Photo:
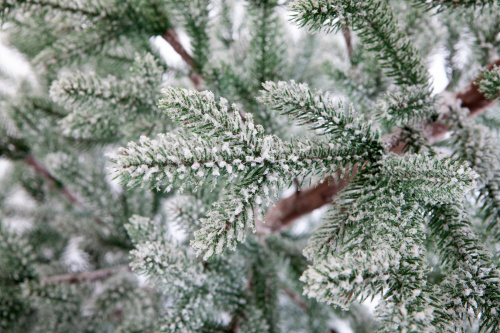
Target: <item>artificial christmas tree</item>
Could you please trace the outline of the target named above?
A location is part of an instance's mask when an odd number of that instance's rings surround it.
[[[500,275],[497,251],[500,238],[500,155],[496,127],[500,124],[495,103],[500,91],[499,48],[499,5],[492,1],[217,0],[173,1],[111,0],[1,0],[2,30],[7,43],[1,61],[1,124],[0,155],[8,162],[0,192],[0,329],[7,332],[433,332],[499,332]],[[428,67],[433,57],[444,60],[448,85],[438,94]],[[30,65],[19,79],[11,67],[23,60]],[[361,304],[369,301],[376,307],[373,315]]]

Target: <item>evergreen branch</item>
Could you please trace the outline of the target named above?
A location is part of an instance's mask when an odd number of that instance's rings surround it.
[[[387,159],[380,167],[380,171],[384,176],[383,184],[393,188],[397,188],[402,191],[407,195],[414,197],[425,204],[431,203],[435,204],[440,203],[448,203],[459,201],[467,193],[477,186],[475,180],[480,176],[465,164],[456,160],[446,159],[430,158],[420,155],[415,154],[401,158]]]
[[[194,1],[190,1],[183,11],[185,22],[184,26],[189,36],[191,37],[192,59],[194,65],[190,64],[195,72],[201,76],[207,63],[210,49],[209,45],[210,39],[208,33],[207,33],[209,21],[209,11],[208,9],[210,2],[209,0],[196,0]]]
[[[377,117],[392,126],[416,125],[434,116],[437,112],[435,98],[430,96],[429,88],[425,86],[400,86],[393,91],[386,94],[383,99],[378,102],[377,107]]]
[[[120,80],[111,75],[105,78],[101,78],[95,72],[83,73],[79,72],[63,76],[53,82],[50,89],[50,95],[53,101],[66,109],[70,113],[59,121],[65,135],[70,135],[77,138],[93,139],[100,138],[108,138],[116,136],[122,126],[126,123],[136,119],[139,114],[147,114],[150,109],[154,109],[152,101],[156,98],[163,71],[154,57],[149,53],[143,56],[136,55],[135,60],[131,68],[132,76],[126,80]]]
[[[490,180],[480,189],[480,193],[478,199],[483,201],[482,210],[485,214],[487,228],[486,229],[488,238],[492,238],[496,243],[500,238],[500,177],[498,169]]]
[[[410,330],[426,331],[433,326],[434,317],[432,313],[440,308],[440,303],[433,300],[432,291],[427,285],[425,277],[428,273],[423,242],[425,235],[424,211],[429,203],[452,202],[458,200],[473,187],[472,181],[477,175],[463,164],[447,159],[428,159],[416,154],[404,159],[387,159],[381,162],[376,174],[366,172],[364,179],[358,178],[355,185],[341,197],[340,204],[334,207],[327,221],[315,230],[304,253],[314,264],[307,269],[300,279],[306,283],[305,294],[324,302],[346,308],[359,297],[364,299],[381,294],[385,300],[379,308],[379,315],[385,322],[385,330],[394,322],[399,323],[399,328],[406,327]]]
[[[266,214],[266,225],[272,230],[278,232],[284,230],[289,226],[298,218],[309,213],[315,209],[330,203],[349,183],[345,179],[341,179],[337,182],[329,182],[328,178],[320,185],[307,189],[301,191],[300,195],[296,193],[287,198],[280,200],[274,207],[270,208]],[[470,111],[469,117],[477,116],[494,103],[490,100],[486,99],[483,94],[479,92],[477,86],[471,82],[466,87],[456,94],[456,99],[461,101],[462,107],[467,107]],[[423,132],[430,142],[435,142],[442,138],[451,128],[442,121],[437,121],[429,124]],[[386,137],[384,141],[390,151],[398,154],[402,153],[407,142],[398,139],[394,142],[394,134]],[[500,66],[500,59],[486,67],[491,69],[495,65]],[[442,114],[440,119],[445,119],[450,115]],[[312,204],[303,204],[308,201]],[[473,82],[478,80],[477,77]],[[394,133],[398,133],[397,129]]]
[[[131,251],[131,256],[132,260],[130,266],[136,274],[145,274],[161,287],[165,293],[177,296],[182,293],[192,291],[201,288],[204,284],[207,277],[203,272],[203,266],[192,257],[187,255],[178,245],[172,242],[158,241],[147,241],[143,243],[136,244],[136,249]]]
[[[279,28],[280,24],[276,10],[278,3],[274,0],[269,1],[265,0],[250,0],[249,12],[252,16],[252,38],[250,41],[251,71],[254,78],[255,90],[260,88],[260,85],[266,81],[279,79],[282,66],[284,61],[283,56],[285,52],[283,43],[279,41],[280,35]]]
[[[347,244],[352,241],[356,245],[366,243],[366,239],[355,241],[358,237],[364,237],[368,231],[362,229],[356,230],[358,224],[375,224],[383,222],[377,220],[388,214],[394,214],[393,206],[397,205],[393,202],[411,202],[422,207],[430,203],[435,204],[443,202],[450,202],[460,199],[475,186],[474,180],[478,175],[462,163],[448,159],[428,158],[417,155],[411,155],[405,158],[387,158],[378,165],[378,173],[372,176],[368,175],[364,177],[359,175],[355,178],[354,185],[339,199],[339,204],[332,209],[326,222],[319,226],[310,238],[308,247],[304,250],[304,254],[311,260],[316,260],[332,253],[343,253],[350,250],[352,246]],[[388,189],[393,194],[388,198],[384,191]]]
[[[2,270],[0,273],[0,280],[6,278],[14,281],[19,282],[36,278],[37,276],[34,266],[35,260],[35,255],[33,247],[29,244],[27,239],[16,233],[7,229],[5,225],[0,221],[0,263]]]
[[[399,85],[428,85],[428,75],[422,62],[410,40],[399,29],[390,9],[385,1],[361,1],[321,0],[317,1],[305,0],[296,0],[289,7],[294,13],[291,20],[301,27],[307,27],[311,31],[323,31],[330,32],[351,27],[359,32],[359,36],[368,45],[368,50],[376,52],[381,61],[381,66],[386,69],[389,76],[394,78]]]
[[[243,241],[246,236],[246,230],[249,226],[255,231],[255,225],[253,220],[254,208],[260,214],[260,206],[265,203],[272,203],[270,196],[275,190],[298,176],[309,177],[328,174],[343,177],[350,174],[357,163],[365,162],[367,153],[359,153],[345,148],[342,144],[310,141],[301,142],[294,140],[285,143],[275,136],[265,135],[261,126],[254,126],[251,115],[247,114],[245,123],[236,111],[230,116],[227,107],[227,103],[223,98],[217,106],[211,93],[169,88],[163,91],[165,98],[160,101],[160,106],[167,108],[172,119],[200,136],[194,134],[187,137],[171,133],[159,135],[155,141],[142,136],[139,145],[131,141],[126,149],[121,148],[119,153],[110,157],[117,163],[113,170],[129,187],[148,183],[157,188],[166,185],[167,192],[174,186],[179,186],[181,192],[186,186],[194,185],[195,189],[210,180],[216,181],[222,177],[226,178],[234,185],[214,207],[203,221],[205,226],[195,233],[195,239],[192,243],[199,253],[205,252],[204,260],[209,258],[215,253],[220,253],[227,247],[234,250],[237,241]]]
[[[492,69],[486,70],[482,72],[480,81],[476,82],[477,85],[479,85],[479,92],[483,93],[486,98],[491,100],[495,100],[500,98],[500,67],[494,65]]]
[[[195,239],[192,244],[199,252],[206,251],[205,260],[227,247],[234,249],[236,240],[241,241],[245,240],[247,227],[255,228],[253,219],[254,209],[260,210],[259,206],[272,202],[270,196],[278,187],[299,176],[322,174],[333,174],[340,169],[342,174],[350,174],[351,166],[357,163],[361,156],[350,156],[340,152],[337,146],[311,142],[303,143],[283,143],[275,137],[267,136],[262,139],[251,155],[252,150],[246,148],[247,154],[240,147],[215,140],[206,141],[197,136],[186,139],[169,133],[165,135],[159,135],[157,140],[152,140],[142,137],[140,146],[132,142],[126,149],[121,148],[121,154],[113,156],[117,165],[112,169],[130,187],[150,181],[154,186],[167,185],[167,192],[174,185],[179,186],[181,191],[188,185],[200,186],[211,178],[215,181],[222,177],[229,177],[229,184],[234,183],[234,189],[227,193],[222,200],[214,205],[214,209],[207,214],[207,218],[201,221],[206,225],[195,233]]]
[[[203,79],[204,79],[202,75],[195,70],[200,66],[196,64],[192,58],[183,46],[175,29],[169,28],[162,36],[162,38],[169,43],[172,47],[181,57],[193,70],[193,71],[189,76],[194,85],[196,90],[200,91]]]
[[[105,78],[99,77],[95,72],[85,73],[79,72],[61,77],[53,82],[50,89],[50,95],[53,101],[61,105],[70,110],[76,107],[85,108],[86,105],[96,103],[96,99],[113,104],[123,104],[124,106],[139,105],[154,98],[152,93],[157,86],[161,81],[161,76],[163,72],[156,59],[149,53],[143,56],[137,54],[131,69],[133,76],[127,80],[120,80],[116,77],[111,75]]]
[[[5,1],[0,3],[0,7],[3,11],[8,8],[11,10],[16,9],[19,7],[24,11],[33,10],[33,6],[64,12],[75,14],[79,14],[91,17],[106,18],[104,17],[118,15],[121,11],[120,6],[105,6],[99,1],[93,1],[77,2],[69,0],[17,0],[13,1]]]
[[[200,135],[204,138],[221,137],[222,141],[227,141],[233,144],[243,144],[254,149],[256,144],[263,136],[264,129],[259,125],[255,126],[252,120],[252,115],[248,113],[244,114],[245,122],[240,116],[235,105],[232,106],[233,110],[232,115],[228,112],[228,103],[226,99],[221,98],[219,103],[215,102],[213,93],[208,91],[198,92],[194,90],[178,89],[171,87],[162,90],[164,99],[159,100],[159,107],[168,110],[167,112],[171,119],[191,131]]]
[[[450,272],[442,285],[453,291],[454,300],[445,300],[445,309],[454,316],[457,321],[466,321],[473,322],[478,314],[481,314],[481,320],[480,331],[491,332],[497,331],[500,327],[500,314],[497,310],[500,306],[500,271],[491,263],[491,259],[481,246],[471,227],[470,222],[462,206],[458,204],[436,205],[431,212],[429,225],[432,235],[439,245],[438,250],[444,272]]]
[[[500,156],[500,149],[495,135],[485,126],[473,123],[473,120],[465,119],[458,124],[457,129],[452,136],[454,149],[455,149],[454,155],[467,162],[479,175],[478,182],[482,185],[488,182],[498,170],[498,165],[497,161]]]
[[[430,299],[431,292],[424,277],[428,272],[423,244],[425,226],[421,209],[410,197],[399,194],[382,186],[378,190],[364,184],[360,186],[361,196],[352,196],[358,198],[336,209],[337,214],[331,217],[340,224],[341,234],[327,236],[336,239],[336,249],[327,251],[328,255],[314,254],[317,240],[313,234],[305,254],[314,258],[314,264],[305,271],[300,279],[306,283],[305,294],[318,300],[339,306],[346,309],[361,296],[362,300],[379,295],[383,296],[384,300],[377,310],[384,323],[385,329],[389,329],[395,322],[411,331],[427,331],[431,326],[433,310],[439,307]],[[343,241],[336,236],[345,237]],[[326,231],[321,226],[319,230]]]
[[[477,83],[483,79],[482,75],[480,75],[470,83],[461,91],[456,95],[457,99],[461,101],[461,106],[470,110],[470,116],[473,116],[483,111],[487,108],[493,105],[495,101],[490,99],[485,96],[485,94],[479,91],[480,87]],[[495,67],[500,66],[500,58],[486,67],[486,71],[492,71]]]

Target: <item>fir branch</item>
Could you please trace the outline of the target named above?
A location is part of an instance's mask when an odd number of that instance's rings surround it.
[[[491,100],[495,100],[500,98],[500,67],[494,65],[493,68],[486,70],[481,73],[481,80],[475,83],[479,86],[479,92],[483,93],[486,98]]]
[[[482,80],[482,75],[480,75],[470,83],[462,90],[456,94],[457,99],[461,101],[461,106],[470,110],[470,116],[474,116],[485,110],[487,108],[493,105],[496,102],[488,98],[483,93],[479,91],[480,86],[476,84]],[[500,66],[500,59],[498,59],[486,67],[486,71],[492,71],[495,67]]]
[[[449,273],[443,284],[444,288],[448,288],[453,295],[451,300],[444,299],[444,307],[456,322],[474,322],[477,315],[481,314],[480,331],[491,332],[497,331],[500,327],[500,315],[497,310],[500,306],[500,288],[499,284],[500,272],[491,262],[491,258],[483,249],[471,228],[470,222],[464,209],[460,204],[453,203],[446,205],[437,205],[432,209],[429,224],[432,235],[439,245],[438,250],[443,270]]]
[[[164,98],[159,101],[160,108],[166,109],[171,119],[186,128],[191,130],[195,133],[199,134],[204,138],[221,137],[223,141],[227,141],[237,144],[244,144],[255,148],[255,144],[263,135],[263,128],[259,125],[255,126],[252,120],[253,116],[248,113],[244,114],[245,122],[240,116],[236,106],[232,106],[232,116],[229,112],[227,99],[221,98],[219,103],[215,103],[214,94],[208,91],[198,92],[193,90],[179,89],[171,87],[162,90]]]
[[[229,113],[227,103],[223,98],[217,106],[212,93],[169,88],[163,91],[165,98],[160,101],[160,106],[167,108],[172,119],[198,135],[184,136],[171,133],[159,135],[157,141],[142,137],[139,145],[132,142],[118,154],[111,156],[117,165],[112,169],[129,186],[143,185],[149,182],[155,187],[167,185],[167,192],[174,186],[179,186],[181,191],[187,186],[194,185],[195,189],[210,180],[216,181],[223,176],[235,185],[229,190],[207,215],[204,227],[195,233],[195,239],[192,243],[199,253],[205,252],[204,260],[216,253],[220,253],[227,247],[234,250],[237,241],[244,241],[247,227],[251,227],[255,231],[253,217],[255,208],[260,215],[261,205],[272,203],[271,196],[279,187],[290,182],[298,176],[309,177],[317,175],[336,174],[340,177],[350,174],[357,163],[364,162],[366,153],[361,149],[354,152],[337,143],[329,143],[318,141],[298,141],[284,142],[275,136],[265,135],[262,127],[254,125],[250,114],[245,115],[247,121],[243,122],[238,112]]]
[[[425,233],[424,213],[427,205],[458,200],[473,187],[473,180],[477,175],[463,164],[445,159],[428,159],[416,154],[407,159],[387,159],[381,163],[377,174],[365,173],[365,179],[358,178],[355,185],[341,197],[339,204],[332,209],[327,221],[314,232],[304,253],[314,264],[307,269],[300,279],[306,283],[305,294],[324,302],[346,308],[359,297],[363,299],[382,294],[385,300],[379,308],[380,316],[385,322],[386,329],[395,322],[399,323],[398,328],[406,327],[410,330],[425,331],[431,327],[434,319],[433,312],[439,309],[440,304],[433,300],[431,288],[427,286],[425,277],[428,272],[423,244]]]
[[[53,101],[66,109],[70,113],[59,121],[65,135],[77,138],[92,139],[103,138],[108,139],[112,137],[119,136],[121,127],[132,121],[137,121],[138,115],[147,116],[154,107],[154,103],[161,80],[163,69],[152,54],[148,53],[142,56],[137,54],[131,69],[132,76],[126,80],[120,80],[112,75],[102,78],[95,73],[78,73],[64,75],[52,83],[50,90],[50,95]]]
[[[354,151],[358,153],[365,152],[370,155],[378,155],[382,149],[378,139],[378,133],[372,133],[371,124],[363,122],[360,117],[357,117],[351,108],[345,108],[341,102],[337,102],[327,94],[324,94],[320,91],[312,92],[309,88],[307,84],[296,84],[293,80],[289,83],[283,82],[267,82],[263,84],[265,90],[261,91],[258,100],[266,105],[271,109],[279,113],[290,117],[292,121],[296,121],[300,125],[305,125],[314,130],[319,130],[321,134],[325,135],[330,141],[352,146]]]
[[[498,169],[498,159],[500,156],[500,150],[496,136],[485,126],[473,123],[472,120],[465,119],[458,124],[456,131],[452,135],[454,151],[454,155],[469,163],[469,164],[479,175],[478,182],[482,185],[490,181]]]
[[[76,2],[69,0],[18,0],[14,1],[5,1],[5,3],[1,3],[2,10],[9,8],[11,11],[19,8],[25,11],[33,10],[37,7],[75,14],[79,14],[95,18],[97,17],[101,18],[118,15],[123,10],[118,6],[110,6],[107,4],[103,4],[102,1],[90,1]]]
[[[307,269],[300,280],[306,282],[305,294],[325,302],[339,306],[345,309],[359,297],[363,300],[381,294],[385,300],[379,307],[379,314],[385,322],[382,327],[391,328],[394,322],[417,331],[426,331],[431,326],[432,310],[436,307],[429,299],[430,292],[425,279],[428,269],[425,264],[425,251],[423,247],[424,229],[423,216],[417,205],[407,197],[392,194],[390,190],[382,189],[375,190],[370,187],[351,205],[347,204],[340,210],[349,209],[349,213],[333,218],[342,224],[347,221],[341,228],[345,230],[345,239],[337,242],[337,249],[326,256],[318,256],[311,254],[312,248],[308,247],[307,253],[316,258],[314,264]],[[310,244],[315,244],[314,235]],[[421,294],[414,294],[417,289]]]
[[[401,86],[392,91],[387,93],[377,104],[377,117],[389,125],[393,126],[416,125],[435,116],[437,111],[435,98],[430,96],[429,87],[425,86]]]
[[[444,203],[449,203],[459,201],[463,196],[471,190],[476,187],[475,179],[480,176],[464,163],[457,160],[430,158],[420,155],[415,154],[401,158],[387,159],[381,166],[379,170],[383,174],[385,178],[382,182],[393,188],[397,188],[410,196],[415,197],[420,200],[425,204],[431,203],[435,204],[439,202]]]
[[[500,238],[500,172],[498,169],[495,174],[491,178],[480,190],[478,200],[483,203],[481,209],[485,216],[485,221],[487,233],[487,237],[491,239],[496,243]]]
[[[18,283],[36,278],[37,276],[34,265],[36,256],[33,247],[28,242],[26,238],[22,235],[10,230],[8,230],[4,223],[0,222],[0,264],[2,268],[2,272],[0,272],[0,282],[4,279],[9,279]]]
[[[331,202],[348,184],[345,179],[341,179],[337,182],[330,182],[326,178],[323,184],[302,191],[300,195],[297,193],[287,198],[280,200],[274,207],[270,208],[266,214],[266,223],[273,231],[281,231],[288,227],[298,218],[309,213],[313,210]],[[469,117],[473,117],[478,115],[488,107],[492,105],[492,101],[485,98],[483,94],[479,92],[477,86],[472,83],[480,78],[476,79],[455,95],[456,99],[461,101],[462,107],[466,107],[470,110]],[[428,124],[423,132],[424,137],[428,138],[431,143],[440,140],[451,128],[441,120]],[[394,136],[390,135],[385,138],[384,144],[392,152],[401,154],[408,142],[404,141],[400,141],[397,129],[395,132],[398,140],[394,141]],[[495,65],[500,65],[500,59],[486,67],[491,69]],[[446,119],[450,114],[442,114],[440,119]],[[311,202],[311,204],[301,204],[304,202]]]
[[[437,8],[438,11],[443,11],[443,10],[462,6],[466,8],[469,7],[473,7],[474,9],[479,8],[483,8],[487,6],[493,7],[495,4],[495,0],[430,0],[432,1],[424,0],[416,0],[417,6],[425,7],[428,10],[432,9]]]
[[[251,68],[257,90],[263,82],[270,80],[275,80],[280,78],[280,73],[284,61],[283,57],[285,45],[279,39],[280,34],[279,31],[280,24],[276,10],[279,4],[274,0],[252,0],[248,9],[253,18],[252,23],[252,38],[250,42]]]
[[[291,20],[301,27],[306,27],[311,31],[322,31],[331,32],[350,27],[359,32],[359,36],[368,45],[368,50],[376,52],[381,61],[381,66],[386,69],[389,76],[394,78],[399,85],[428,85],[428,75],[423,64],[410,40],[400,31],[390,9],[385,1],[359,1],[321,0],[317,1],[305,0],[296,0],[289,7],[294,12]]]
[[[339,204],[332,209],[326,222],[319,226],[310,239],[308,247],[304,250],[304,254],[311,260],[316,260],[334,252],[342,253],[350,248],[344,244],[347,238],[353,241],[362,231],[353,232],[354,225],[373,219],[377,221],[387,211],[394,215],[392,210],[393,200],[413,202],[423,207],[429,203],[451,202],[460,198],[475,186],[474,180],[478,175],[463,164],[449,159],[428,158],[417,155],[411,155],[406,158],[389,158],[383,161],[377,166],[378,174],[364,176],[365,170],[358,174],[350,188],[339,200]],[[385,198],[387,189],[394,194],[389,198]],[[381,208],[376,208],[378,203]]]
[[[145,274],[167,293],[176,296],[182,295],[183,293],[202,288],[207,277],[203,272],[203,268],[202,264],[189,255],[173,242],[157,241],[148,241],[136,245],[136,249],[131,251],[131,255],[132,261],[129,265],[136,274]]]

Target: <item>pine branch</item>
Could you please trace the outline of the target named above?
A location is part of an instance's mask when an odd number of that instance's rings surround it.
[[[479,87],[479,92],[483,93],[485,97],[491,100],[497,100],[500,96],[500,68],[495,65],[490,70],[486,70],[482,72],[482,77],[480,81],[476,83]]]
[[[341,178],[351,173],[356,164],[364,160],[365,155],[371,156],[380,151],[380,146],[365,127],[355,128],[346,123],[349,118],[338,108],[326,109],[336,125],[330,124],[329,136],[341,138],[346,147],[338,142],[314,141],[310,140],[300,141],[293,139],[286,143],[274,135],[265,135],[262,126],[253,124],[252,114],[246,114],[244,122],[235,106],[230,110],[225,99],[221,98],[219,103],[215,102],[213,94],[209,92],[200,93],[193,90],[169,88],[163,90],[164,97],[159,106],[166,108],[172,120],[193,133],[185,136],[179,133],[160,134],[155,141],[141,136],[140,145],[130,142],[127,148],[121,148],[118,154],[110,155],[116,164],[112,171],[129,187],[149,184],[155,189],[165,185],[168,192],[173,186],[178,186],[181,192],[188,186],[194,186],[195,190],[204,183],[216,182],[220,179],[228,181],[221,199],[207,215],[203,228],[195,232],[195,238],[192,242],[198,253],[205,252],[204,260],[227,249],[235,249],[236,243],[245,241],[247,228],[255,230],[254,213],[261,215],[262,206],[272,203],[272,197],[281,186],[288,185],[297,177],[309,178],[320,175],[335,174]],[[348,140],[352,135],[354,139],[350,146]],[[314,120],[319,122],[318,115],[313,115]],[[298,116],[306,112],[299,109]],[[366,141],[366,148],[362,143]]]
[[[298,218],[309,213],[322,206],[331,203],[338,193],[346,187],[348,183],[347,179],[342,179],[337,182],[329,182],[327,178],[323,183],[315,187],[308,189],[302,189],[300,195],[296,193],[277,202],[274,207],[270,208],[266,214],[266,226],[274,232],[278,232],[282,231],[293,223]],[[492,106],[494,102],[486,98],[473,83],[478,81],[481,77],[478,77],[460,92],[456,94],[456,98],[462,102],[462,107],[467,107],[470,111],[470,117],[477,116],[488,107]],[[423,132],[430,142],[434,142],[440,139],[449,131],[449,127],[441,121],[433,123]],[[384,139],[391,152],[401,154],[406,145],[406,141],[400,141],[396,130],[393,134]],[[495,65],[500,66],[500,59],[486,67],[491,70]],[[441,117],[446,120],[447,116],[444,113]]]
[[[496,101],[488,98],[484,93],[480,91],[480,85],[477,84],[483,80],[483,75],[481,74],[474,80],[470,83],[461,91],[456,95],[456,98],[461,101],[461,106],[470,110],[470,116],[474,116],[489,107],[496,103]],[[496,67],[500,66],[500,58],[486,67],[486,71],[491,71]]]
[[[411,41],[400,30],[391,10],[385,1],[360,1],[320,0],[316,1],[304,0],[296,0],[289,6],[293,13],[292,21],[297,23],[300,27],[306,27],[311,31],[321,31],[332,32],[351,27],[358,32],[360,37],[371,51],[376,52],[381,62],[381,66],[386,69],[389,76],[393,77],[398,84],[421,85],[428,85],[428,75],[421,59]]]

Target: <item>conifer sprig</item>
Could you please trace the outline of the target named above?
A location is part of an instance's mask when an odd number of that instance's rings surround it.
[[[245,122],[235,108],[230,112],[224,99],[217,104],[212,93],[172,88],[168,88],[163,91],[165,98],[160,101],[160,107],[166,108],[172,120],[181,124],[194,134],[185,135],[171,133],[159,135],[155,141],[142,136],[139,145],[131,141],[126,149],[121,147],[119,154],[111,156],[116,163],[114,171],[129,187],[149,183],[154,187],[166,186],[167,192],[175,185],[181,190],[192,185],[196,188],[207,182],[228,179],[226,191],[221,200],[214,205],[214,209],[207,213],[207,218],[202,220],[204,227],[195,233],[195,238],[191,245],[200,253],[204,252],[205,260],[227,248],[234,249],[237,241],[245,241],[247,227],[255,230],[254,216],[262,213],[263,206],[273,203],[271,197],[282,186],[291,184],[297,176],[310,179],[315,176],[323,177],[338,173],[340,178],[351,172],[354,166],[367,160],[367,152],[360,153],[344,147],[341,143],[308,140],[284,142],[275,136],[265,135],[262,126],[254,125],[251,114],[245,114]]]
[[[404,126],[408,125],[413,126],[423,121],[430,119],[437,111],[435,98],[430,96],[429,87],[420,85],[414,86],[404,86],[397,87],[392,91],[387,93],[377,104],[377,117],[384,122],[391,126]]]
[[[344,192],[339,201],[338,205],[334,207],[323,225],[319,226],[310,239],[309,244],[304,253],[309,259],[314,261],[324,257],[328,254],[342,252],[352,249],[348,243],[358,237],[364,237],[364,229],[358,229],[360,224],[378,223],[378,219],[383,219],[383,214],[376,213],[378,204],[380,210],[392,212],[392,200],[398,200],[406,198],[422,207],[429,203],[449,202],[460,198],[474,187],[477,174],[469,168],[455,160],[432,158],[415,155],[411,155],[406,158],[387,158],[378,165],[378,173],[374,175],[362,175],[354,180],[354,186]],[[393,194],[390,199],[379,199],[378,196],[385,197],[384,188],[389,188]],[[359,238],[359,242],[363,242],[363,238]]]
[[[230,112],[227,100],[221,97],[219,104],[214,100],[214,94],[208,91],[200,92],[193,90],[179,89],[170,87],[162,90],[164,98],[159,101],[159,107],[165,109],[171,119],[179,124],[204,138],[220,137],[223,141],[227,141],[234,145],[243,144],[251,148],[255,148],[257,141],[263,137],[264,133],[262,126],[258,125],[254,125],[252,114],[246,113],[244,116],[245,120],[241,117],[236,106],[233,105]]]
[[[373,51],[381,61],[381,66],[387,70],[387,75],[394,78],[399,85],[428,85],[428,76],[423,63],[411,41],[400,30],[392,12],[385,1],[378,0],[362,1],[350,0],[346,1],[338,0],[320,0],[316,1],[306,0],[296,0],[289,6],[293,13],[292,20],[301,27],[306,27],[311,31],[321,31],[332,32],[351,27],[358,32],[360,37],[366,45],[368,50]]]
[[[483,93],[488,99],[495,100],[500,98],[500,67],[495,65],[491,70],[486,70],[482,72],[482,77],[480,81],[476,83],[479,87],[479,91]]]
[[[306,282],[305,293],[322,301],[346,308],[359,296],[363,299],[379,294],[384,296],[385,301],[380,310],[380,317],[384,319],[389,327],[395,322],[400,322],[399,328],[406,327],[410,330],[426,330],[432,327],[433,311],[439,308],[439,304],[432,300],[432,290],[426,283],[425,277],[428,272],[423,244],[425,233],[424,215],[428,204],[456,201],[473,188],[476,175],[471,169],[456,161],[413,155],[406,159],[388,158],[381,162],[377,174],[368,174],[364,182],[359,179],[359,185],[345,192],[338,205],[325,223],[316,230],[304,252],[314,263],[303,275],[301,279]]]
[[[138,121],[138,116],[142,117],[150,115],[154,109],[154,101],[158,93],[158,88],[163,73],[163,69],[153,55],[147,54],[143,56],[137,55],[131,69],[132,77],[127,80],[120,80],[112,75],[102,78],[95,73],[86,73],[78,72],[71,74],[67,74],[54,81],[50,89],[50,96],[54,102],[63,107],[69,113],[60,122],[64,135],[87,139],[108,138],[119,133],[121,127],[125,127],[128,122]],[[104,108],[108,112],[102,112]]]
[[[367,151],[371,154],[378,155],[382,150],[378,133],[371,128],[371,124],[367,122],[363,122],[361,118],[355,114],[351,107],[344,107],[341,101],[336,100],[327,93],[323,93],[320,91],[311,91],[307,84],[298,84],[293,81],[289,83],[281,81],[277,83],[269,81],[263,84],[263,89],[257,99],[268,106],[272,110],[289,117],[293,121],[300,125],[306,126],[313,130],[317,130],[330,141],[346,145],[346,147],[352,147],[353,151]]]
[[[432,9],[437,8],[438,11],[441,11],[450,8],[452,9],[458,6],[478,8],[483,8],[486,6],[495,6],[495,0],[438,0],[434,0],[430,1],[426,0],[416,0],[417,5],[424,7],[428,9]]]
[[[437,205],[432,208],[429,223],[431,234],[438,245],[438,249],[443,271],[447,273],[446,277],[442,284],[444,290],[448,292],[443,299],[443,307],[455,323],[466,322],[473,323],[479,314],[481,317],[480,332],[496,332],[500,327],[500,314],[498,310],[500,303],[500,272],[491,261],[490,255],[484,251],[472,229],[466,212],[460,204],[452,203],[443,205]]]

